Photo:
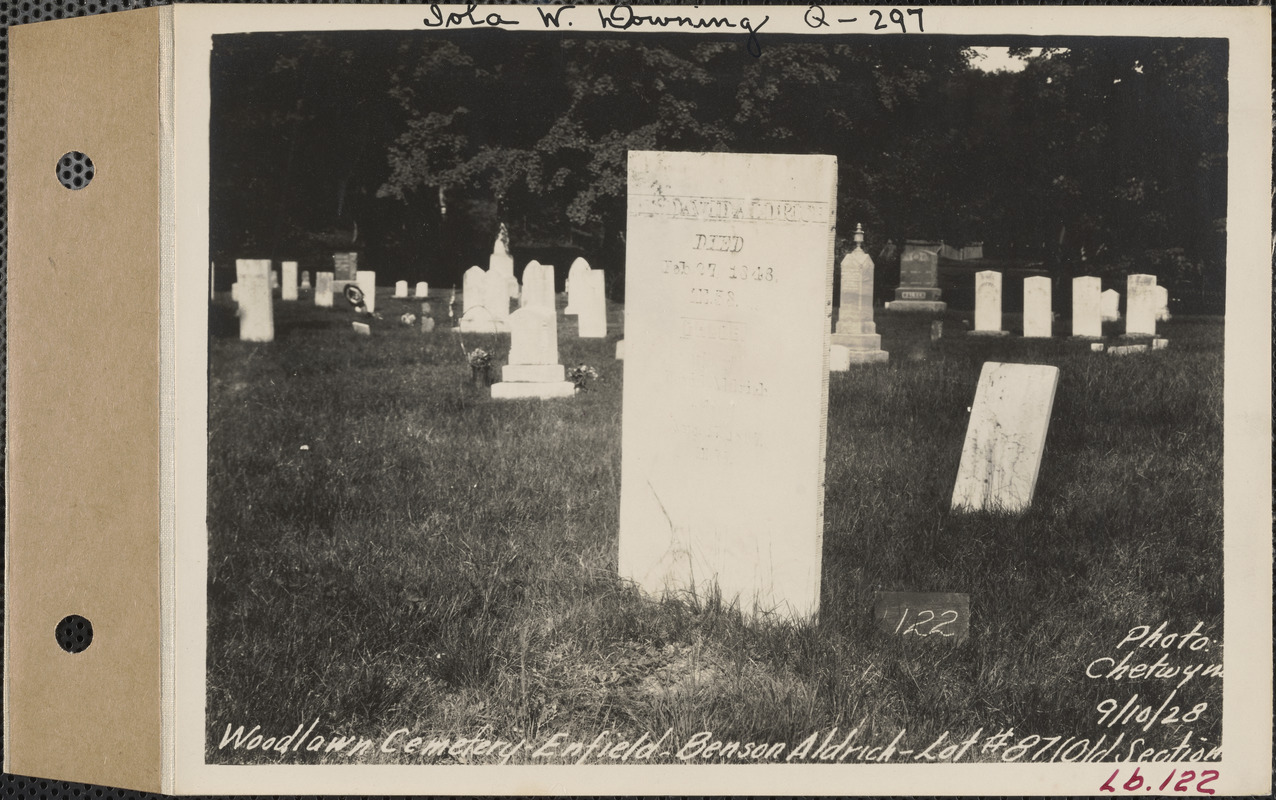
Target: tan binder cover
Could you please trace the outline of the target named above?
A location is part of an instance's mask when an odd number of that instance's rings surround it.
[[[161,777],[160,359],[160,28],[163,10],[148,10],[23,26],[11,30],[10,201],[9,206],[7,488],[4,768],[12,773],[158,791]],[[70,613],[90,620],[95,636],[86,651],[69,655],[55,642],[55,625]],[[97,172],[85,189],[67,190],[57,180],[55,164],[70,150],[90,156]]]

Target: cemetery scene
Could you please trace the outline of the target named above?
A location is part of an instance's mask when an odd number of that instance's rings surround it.
[[[211,96],[206,762],[218,764],[576,764],[584,750],[535,753],[554,737],[610,743],[581,763],[679,764],[816,763],[823,747],[840,763],[1008,763],[1007,749],[1032,735],[1025,762],[1119,761],[1180,747],[1208,762],[1221,758],[1223,595],[1223,368],[1226,279],[1227,51],[1214,40],[1115,40],[1015,51],[1015,71],[983,70],[980,42],[877,37],[848,49],[775,34],[757,58],[728,35],[593,39],[565,31],[559,37],[425,36],[409,32],[234,34],[214,37]],[[327,734],[374,742],[354,757],[335,745],[276,752],[238,746],[234,726],[249,722],[283,735],[315,719]],[[1133,693],[1137,707],[1180,706],[1176,722],[1107,725]],[[526,743],[502,756],[452,752],[458,736]],[[1191,681],[1112,678],[1158,659]],[[1154,636],[1208,637],[1209,649],[1137,649]],[[403,728],[431,746],[380,747]]]

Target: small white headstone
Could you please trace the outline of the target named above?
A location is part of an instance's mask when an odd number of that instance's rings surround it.
[[[543,265],[533,259],[524,269],[522,284],[522,292],[520,302],[521,307],[537,306],[555,310],[554,276],[554,267],[550,265]]]
[[[1028,337],[1052,337],[1052,314],[1051,279],[1043,276],[1025,277],[1024,286],[1023,336]]]
[[[270,287],[272,290],[276,290],[280,288],[280,284],[278,271],[270,271]]]
[[[398,298],[404,298],[408,297],[407,290],[407,281],[401,280],[396,282],[393,297]]]
[[[1051,366],[986,362],[982,368],[973,403],[952,500],[953,510],[987,510],[1017,512],[1030,507],[1033,498],[1059,375],[1058,367]]]
[[[508,331],[509,301],[506,281],[502,275],[473,266],[465,272],[463,278],[463,313],[459,325],[461,332],[488,333],[503,333]]]
[[[566,280],[566,289],[568,297],[567,307],[564,310],[564,314],[577,314],[579,309],[577,307],[580,294],[573,295],[573,282],[575,278],[582,274],[590,271],[590,266],[584,258],[576,258],[569,267]]]
[[[428,297],[429,291],[428,282],[417,282],[415,286],[414,297],[417,298],[423,298]]]
[[[1084,276],[1072,278],[1072,324],[1071,331],[1073,337],[1102,338],[1101,295],[1101,279],[1097,277]]]
[[[975,316],[974,333],[985,334],[1003,335],[1007,332],[1002,330],[1002,273],[990,269],[975,273]]]
[[[239,305],[240,339],[246,341],[269,342],[274,340],[273,307],[270,283],[270,260],[241,259],[236,261],[236,288],[234,293]]]
[[[1156,276],[1140,274],[1127,275],[1126,314],[1126,325],[1125,332],[1127,336],[1154,336],[1156,332],[1156,323],[1157,301],[1155,296]]]
[[[356,321],[352,323],[353,332],[358,335],[370,336],[370,326],[366,323],[358,322]]]
[[[578,277],[579,291],[581,296],[577,304],[577,309],[580,338],[605,338],[607,334],[606,299],[605,294],[604,271],[591,269]]]
[[[1163,286],[1154,286],[1154,300],[1156,307],[1156,313],[1155,318],[1157,322],[1169,321],[1170,317],[1168,306],[1169,301],[1167,288]]]
[[[715,594],[744,613],[809,618],[819,610],[824,497],[824,451],[831,317],[837,161],[832,156],[630,152],[628,167],[627,264],[618,566],[620,574],[651,594]],[[594,270],[580,307],[581,328],[586,328],[591,305],[602,299],[601,271]],[[714,263],[716,269],[697,274],[697,263]]]
[[[314,296],[314,302],[316,306],[323,307],[333,307],[333,282],[334,274],[331,272],[316,272],[316,284]]]
[[[364,303],[367,313],[371,314],[375,312],[376,298],[375,271],[370,271],[360,270],[356,272],[356,283],[362,291],[364,295]]]
[[[1119,307],[1120,303],[1120,294],[1115,290],[1109,289],[1102,292],[1100,298],[1100,308],[1101,318],[1103,322],[1114,322],[1120,319]]]
[[[282,263],[282,274],[281,299],[287,301],[296,301],[298,297],[297,278],[298,280],[298,264],[294,261],[286,261]]]

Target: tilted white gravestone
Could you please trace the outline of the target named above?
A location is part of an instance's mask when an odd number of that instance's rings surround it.
[[[580,297],[581,287],[578,286],[576,294],[573,296],[573,281],[580,275],[590,271],[590,266],[584,258],[576,258],[569,267],[566,280],[566,289],[569,300],[563,314],[578,314],[577,304]]]
[[[1130,336],[1154,336],[1156,332],[1156,321],[1157,301],[1155,296],[1156,276],[1141,274],[1132,274],[1127,276],[1126,311],[1126,320],[1125,335]]]
[[[333,272],[316,272],[316,284],[314,296],[314,302],[316,306],[323,307],[332,307],[333,303]]]
[[[364,296],[363,302],[367,313],[371,314],[375,312],[376,298],[375,271],[369,271],[361,270],[356,272],[356,281]]]
[[[566,397],[574,395],[574,385],[564,379],[565,371],[558,359],[557,318],[555,310],[539,304],[535,304],[518,309],[509,316],[511,345],[508,364],[502,368],[502,381],[491,386],[491,396],[495,399]],[[528,283],[525,274],[524,287]]]
[[[1059,375],[1059,369],[1053,366],[984,362],[973,402],[952,499],[953,510],[986,510],[1019,512],[1032,504]]]
[[[1002,273],[990,269],[975,273],[975,317],[973,333],[988,335],[1006,335],[1006,331],[1002,330]]]
[[[592,269],[579,275],[577,279],[581,296],[577,304],[577,311],[579,327],[578,335],[582,338],[605,338],[607,334],[606,300],[604,278],[604,271]]]
[[[270,260],[241,259],[236,261],[236,282],[235,293],[239,306],[240,339],[246,341],[269,342],[274,340],[273,308],[270,281]]]
[[[1024,295],[1023,336],[1028,337],[1052,337],[1052,288],[1050,278],[1042,276],[1024,278]]]
[[[1072,278],[1072,326],[1071,330],[1073,338],[1102,338],[1101,295],[1101,279],[1097,277],[1084,276]]]
[[[281,299],[287,301],[296,301],[298,298],[298,289],[297,285],[298,275],[298,264],[294,261],[284,261],[282,265]]]
[[[724,604],[737,603],[744,613],[810,618],[819,610],[821,549],[837,162],[832,156],[630,152],[629,169],[619,571],[649,593],[691,593],[704,598],[719,591]]]

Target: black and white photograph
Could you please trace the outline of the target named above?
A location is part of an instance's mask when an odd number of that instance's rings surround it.
[[[1232,41],[1185,25],[951,24],[959,10],[924,7],[619,6],[418,6],[416,26],[344,28],[320,17],[209,35],[206,123],[178,123],[178,148],[207,131],[207,183],[177,181],[180,202],[207,203],[207,242],[180,241],[180,270],[206,269],[207,330],[189,368],[207,381],[198,435],[207,444],[199,507],[178,512],[207,530],[200,613],[202,695],[178,702],[203,704],[201,768],[305,767],[576,768],[552,779],[568,787],[581,767],[661,767],[662,786],[691,785],[712,766],[803,765],[794,773],[727,772],[738,791],[782,790],[871,769],[876,793],[943,777],[953,764],[990,767],[964,791],[1011,791],[1011,769],[1023,792],[1209,794],[1227,785],[1224,655],[1246,612],[1227,552],[1271,543],[1266,487],[1247,485],[1230,443],[1247,435],[1233,377],[1271,368],[1246,361],[1246,339],[1270,340],[1270,319],[1238,317],[1238,296],[1270,292],[1271,264],[1239,243],[1237,85],[1242,79]]]

